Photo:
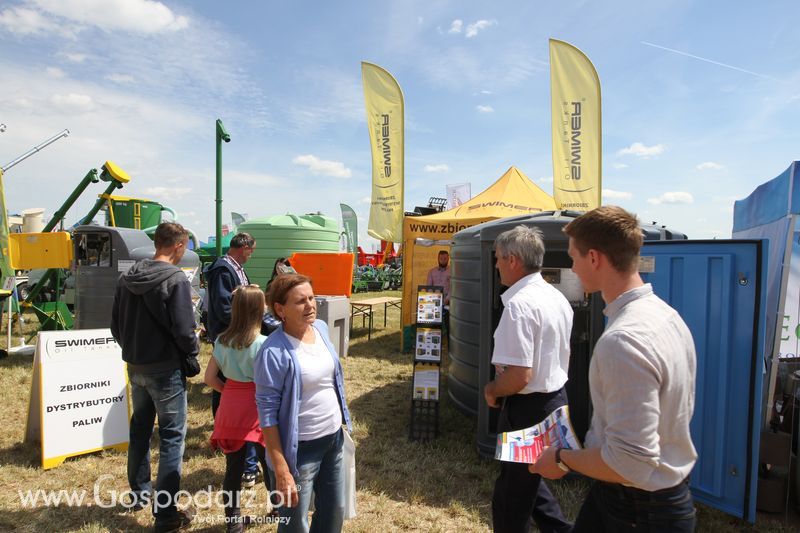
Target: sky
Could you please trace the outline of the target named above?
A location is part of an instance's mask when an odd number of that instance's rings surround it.
[[[628,1],[497,2],[414,0],[312,2],[306,1],[3,0],[0,4],[0,152],[1,166],[66,128],[71,133],[9,170],[3,178],[9,213],[42,206],[52,216],[87,172],[110,159],[131,176],[131,182],[115,194],[153,199],[175,210],[179,221],[205,241],[215,228],[215,120],[221,118],[232,139],[223,146],[223,222],[230,222],[231,210],[255,217],[321,212],[340,221],[340,202],[352,206],[359,217],[359,242],[370,252],[378,242],[367,237],[371,183],[371,162],[360,69],[361,60],[379,64],[395,76],[405,96],[405,210],[445,195],[446,185],[469,182],[474,195],[486,189],[513,164],[552,195],[548,38],[562,39],[580,48],[594,63],[602,84],[603,203],[620,205],[636,213],[643,222],[657,222],[695,238],[730,238],[734,200],[746,197],[756,186],[780,174],[800,153],[796,124],[800,124],[800,35],[795,28],[800,2]],[[69,225],[86,213],[106,184],[92,185],[66,216]]]

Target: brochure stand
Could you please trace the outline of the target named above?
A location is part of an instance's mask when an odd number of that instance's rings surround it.
[[[418,286],[416,340],[414,352],[414,366],[411,409],[411,418],[409,440],[429,441],[439,435],[439,409],[442,342],[443,286]]]

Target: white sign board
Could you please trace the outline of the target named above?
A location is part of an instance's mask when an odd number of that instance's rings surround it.
[[[791,246],[791,254],[788,264],[784,264],[784,270],[788,270],[788,276],[786,276],[786,283],[782,286],[785,292],[784,313],[779,316],[778,335],[780,342],[779,359],[790,361],[800,361],[800,355],[798,348],[800,344],[800,228],[795,227],[793,237],[787,246]]]
[[[415,362],[413,380],[414,394],[413,398],[423,400],[439,400],[439,383],[440,369],[438,364],[416,363]]]
[[[121,357],[121,350],[108,329],[40,332],[37,339],[33,368],[33,373],[25,441],[41,441],[42,467],[46,469],[57,466],[70,457],[109,448],[127,450],[129,435],[129,408],[126,367]]]
[[[442,334],[441,329],[425,328],[421,327],[417,329],[417,338],[415,359],[418,361],[430,361],[441,362]]]

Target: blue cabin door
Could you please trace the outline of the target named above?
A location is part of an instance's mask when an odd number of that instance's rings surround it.
[[[699,455],[690,483],[695,500],[751,522],[755,521],[759,437],[761,424],[762,367],[764,348],[765,285],[761,278],[766,275],[766,241],[668,241],[646,242],[642,250],[642,261],[643,279],[653,285],[655,293],[679,312],[692,332],[697,352],[696,400],[691,427],[692,438]]]

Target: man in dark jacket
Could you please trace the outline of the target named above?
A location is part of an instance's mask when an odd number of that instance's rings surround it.
[[[231,240],[227,254],[217,259],[205,272],[205,279],[207,284],[208,312],[208,339],[213,341],[230,325],[232,293],[239,285],[249,285],[249,279],[243,268],[255,249],[256,243],[252,236],[246,233],[238,233]]]
[[[118,281],[112,311],[111,332],[121,347],[123,360],[127,363],[132,399],[133,411],[130,423],[130,440],[128,454],[128,478],[136,508],[142,508],[152,500],[156,531],[174,531],[188,526],[195,514],[194,508],[179,511],[175,506],[180,484],[187,414],[186,371],[191,376],[199,372],[198,347],[189,281],[178,265],[184,255],[188,241],[188,233],[179,223],[167,222],[159,225],[154,236],[156,251],[153,259],[146,259],[137,263]],[[152,489],[150,463],[150,442],[157,416],[161,446],[155,494]]]

